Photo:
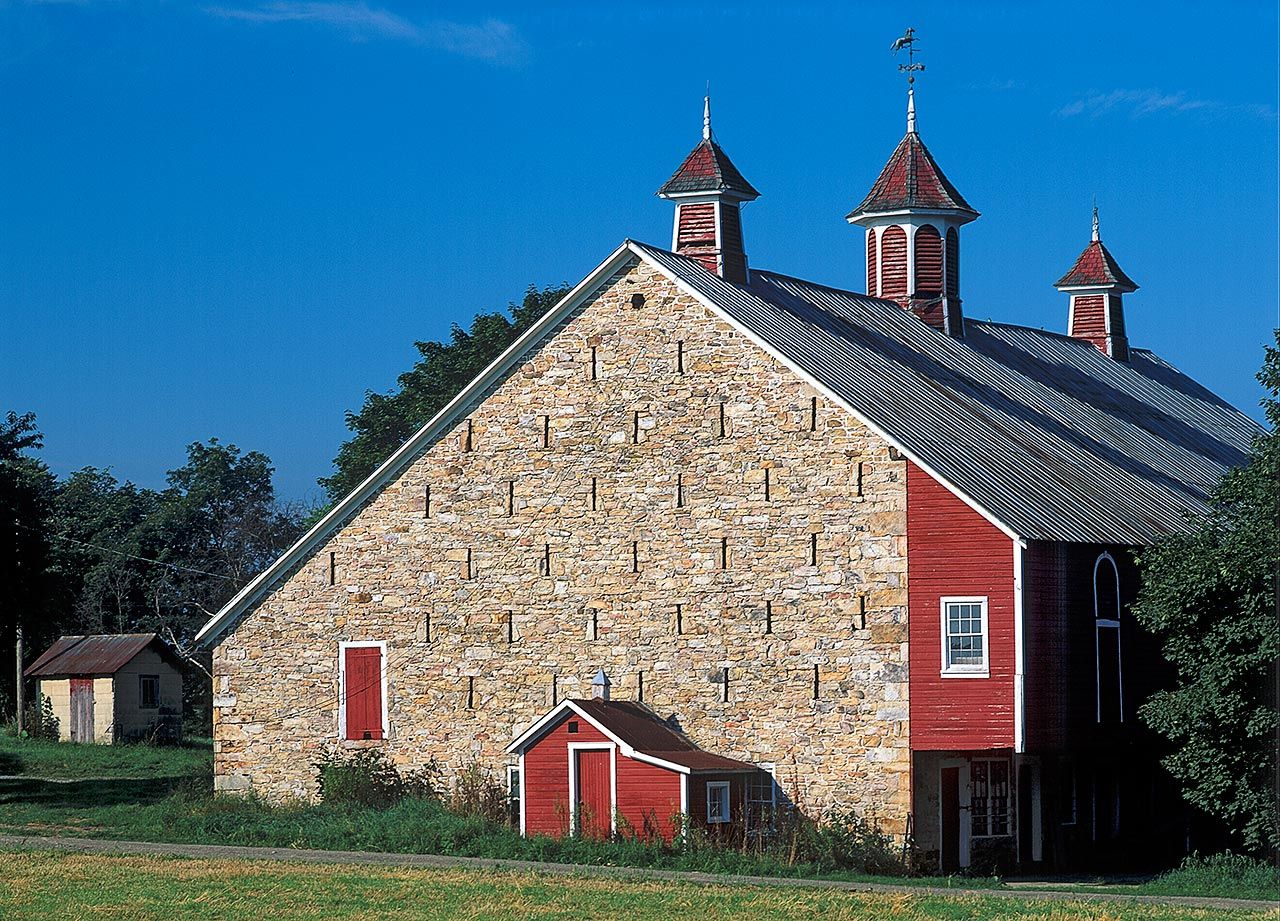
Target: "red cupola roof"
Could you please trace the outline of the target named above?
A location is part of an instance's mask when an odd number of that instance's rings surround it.
[[[710,138],[704,138],[689,154],[675,173],[658,191],[658,196],[667,197],[706,193],[729,193],[743,200],[752,200],[759,197],[758,193],[733,164],[723,149]]]
[[[1095,287],[1111,287],[1124,292],[1132,292],[1139,287],[1120,268],[1112,255],[1101,241],[1095,236],[1078,258],[1070,270],[1055,284],[1055,288]]]
[[[863,215],[915,209],[962,212],[976,218],[978,214],[945,176],[915,130],[909,130],[892,154],[867,196],[847,217],[851,220]]]

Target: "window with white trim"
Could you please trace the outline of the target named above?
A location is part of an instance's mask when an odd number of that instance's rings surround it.
[[[509,814],[509,820],[513,827],[518,828],[520,823],[521,801],[521,774],[519,765],[507,765],[507,787]]]
[[[1113,557],[1104,551],[1095,562],[1093,583],[1094,595],[1096,673],[1096,719],[1097,723],[1124,722],[1120,616],[1121,610],[1120,586],[1118,568]]]
[[[1011,834],[1010,764],[1008,759],[974,759],[970,765],[970,780],[971,792],[970,807],[972,823],[971,834],[973,838],[1006,836]]]
[[[943,597],[941,603],[942,659],[941,672],[944,677],[987,677],[989,673],[988,656],[988,599],[984,597]]]
[[[730,784],[726,782],[708,782],[707,787],[707,824],[720,824],[729,822],[730,804]]]

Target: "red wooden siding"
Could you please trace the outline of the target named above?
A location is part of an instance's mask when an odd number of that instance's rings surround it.
[[[959,241],[957,228],[952,227],[947,230],[946,243],[946,296],[950,298],[959,298]]]
[[[1075,296],[1073,308],[1072,327],[1069,332],[1071,336],[1088,340],[1101,350],[1106,351],[1106,339],[1105,296],[1101,295]]]
[[[689,817],[692,825],[706,830],[713,835],[738,833],[743,828],[747,775],[737,774],[726,775],[691,775],[689,781]],[[712,782],[729,782],[730,822],[717,825],[707,825],[707,785]]]
[[[382,739],[382,698],[381,651],[380,647],[347,647],[345,654],[346,737],[351,740]]]
[[[715,203],[684,204],[679,206],[679,218],[676,249],[678,253],[698,259],[711,271],[718,271],[716,246]]]
[[[943,279],[943,243],[938,231],[931,225],[923,225],[916,231],[915,242],[915,284],[914,291],[916,297],[937,297],[942,293]]]
[[[526,749],[524,757],[524,790],[525,834],[560,837],[567,833],[569,816],[569,742],[608,744],[609,739],[584,719],[574,715],[563,720]],[[619,753],[617,757],[617,807],[619,831],[632,830],[638,835],[660,835],[670,841],[677,829],[672,818],[680,813],[680,775],[656,766],[628,758]],[[577,733],[568,732],[570,722],[577,723]]]
[[[908,275],[907,262],[907,240],[904,230],[896,224],[881,231],[881,297],[902,301],[906,300]]]
[[[876,228],[868,228],[867,233],[867,293],[874,296],[878,296],[877,281]]]
[[[1013,547],[1011,539],[914,464],[908,464],[907,492],[907,537],[910,661],[910,740],[914,750],[957,750],[1008,747],[1013,744],[1014,672],[1015,668]],[[941,678],[941,598],[945,596],[985,596],[988,600],[988,678]]]

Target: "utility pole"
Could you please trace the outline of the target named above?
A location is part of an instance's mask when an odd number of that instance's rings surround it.
[[[15,685],[16,691],[15,695],[17,711],[16,722],[18,737],[21,738],[24,727],[23,671],[23,632],[20,622],[16,626],[16,668]]]

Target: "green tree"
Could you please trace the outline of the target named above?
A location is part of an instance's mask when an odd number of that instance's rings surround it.
[[[1226,475],[1213,496],[1212,513],[1190,533],[1166,539],[1141,555],[1143,584],[1135,610],[1136,617],[1160,639],[1164,656],[1176,668],[1176,686],[1153,696],[1139,711],[1146,722],[1173,744],[1165,764],[1181,784],[1186,800],[1220,819],[1250,850],[1274,851],[1280,844],[1273,775],[1276,765],[1277,708],[1271,691],[1280,643],[1276,604],[1280,549],[1280,329],[1276,348],[1268,348],[1259,378],[1271,395],[1263,403],[1271,430],[1256,439],[1248,464]]]
[[[477,314],[468,331],[454,324],[448,342],[419,342],[415,344],[422,357],[398,379],[398,389],[387,394],[367,392],[360,412],[348,412],[345,424],[355,434],[342,445],[334,462],[335,473],[319,480],[334,504],[352,491],[419,428],[428,421],[523,333],[567,293],[568,285],[539,289],[531,284],[519,304],[511,303],[506,311]]]
[[[39,649],[57,633],[50,619],[54,584],[48,574],[50,547],[46,532],[56,481],[46,465],[31,454],[42,447],[42,437],[37,428],[34,413],[18,414],[10,410],[0,422],[0,648],[9,652],[0,658],[0,662],[12,663],[17,625],[22,625],[27,648]],[[11,711],[16,692],[14,668],[8,665],[0,670],[0,695],[5,701],[0,710]]]

